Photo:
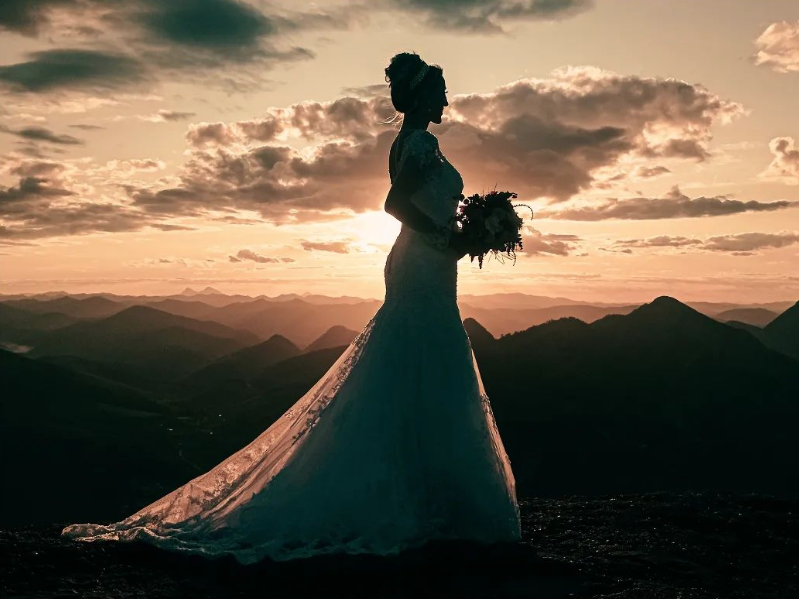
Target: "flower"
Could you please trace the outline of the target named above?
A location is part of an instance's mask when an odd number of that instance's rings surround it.
[[[522,239],[520,233],[524,221],[515,211],[510,199],[517,197],[516,193],[492,191],[484,195],[476,194],[462,199],[455,217],[461,231],[468,241],[471,249],[469,253],[472,259],[477,257],[481,269],[485,255],[491,253],[498,257],[503,254],[515,259],[515,251],[522,248]]]

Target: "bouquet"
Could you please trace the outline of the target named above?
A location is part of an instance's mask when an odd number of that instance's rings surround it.
[[[466,246],[472,262],[476,256],[481,269],[485,255],[490,253],[499,259],[506,256],[516,259],[516,250],[523,248],[520,232],[523,222],[514,209],[519,205],[532,210],[529,206],[522,204],[513,204],[510,198],[517,198],[517,193],[502,191],[492,191],[484,195],[475,194],[460,201],[455,218],[457,224],[466,240]]]

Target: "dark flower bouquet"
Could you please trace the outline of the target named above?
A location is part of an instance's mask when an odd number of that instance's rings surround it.
[[[523,249],[522,240],[520,232],[524,221],[516,212],[514,208],[520,206],[533,210],[525,204],[513,204],[510,199],[518,197],[516,193],[505,191],[492,191],[483,195],[477,194],[461,199],[456,213],[455,220],[465,240],[466,246],[472,262],[476,256],[481,269],[485,255],[491,253],[500,260],[505,256],[512,257],[515,263],[517,249]]]

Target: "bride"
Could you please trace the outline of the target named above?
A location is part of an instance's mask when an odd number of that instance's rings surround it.
[[[389,156],[390,189],[384,209],[403,223],[385,264],[385,303],[322,378],[283,415],[251,443],[213,468],[124,520],[109,525],[76,524],[65,527],[62,534],[81,540],[141,540],[172,550],[214,556],[231,554],[243,564],[340,552],[394,554],[433,539],[466,539],[490,542],[519,540],[520,526],[514,479],[456,302],[457,261],[465,254],[452,220],[463,186],[462,177],[440,152],[436,137],[426,130],[430,122],[440,123],[447,100],[442,68],[426,64],[417,54],[399,53],[385,70],[394,107],[405,116]]]

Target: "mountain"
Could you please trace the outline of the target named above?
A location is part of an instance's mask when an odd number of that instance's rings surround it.
[[[567,317],[574,317],[590,323],[610,314],[626,314],[637,308],[638,305],[601,306],[578,304],[557,305],[541,308],[525,308],[521,309],[505,308],[477,308],[469,304],[461,303],[460,308],[461,313],[464,318],[473,318],[477,320],[495,335],[502,335],[522,330],[552,320]]]
[[[13,481],[13,492],[5,493],[0,521],[7,524],[89,521],[122,518],[153,500],[173,486],[190,478],[195,470],[180,458],[179,441],[187,426],[172,415],[170,410],[148,396],[126,386],[97,377],[74,372],[63,367],[0,351],[0,453],[10,459],[2,459],[2,480]]]
[[[51,312],[60,313],[77,318],[104,318],[117,313],[127,308],[129,304],[112,301],[103,297],[95,296],[79,299],[68,296],[51,299],[21,299],[4,302],[5,304],[32,312],[42,313]]]
[[[542,296],[520,293],[493,293],[495,294],[477,295],[463,294],[459,296],[459,301],[479,309],[534,309],[547,308],[560,305],[583,305],[591,303],[560,297]]]
[[[759,327],[764,327],[777,317],[779,313],[762,308],[739,308],[737,309],[726,310],[715,315],[716,319],[723,322],[736,321],[745,323]]]
[[[184,394],[189,394],[191,401],[190,409],[204,409],[206,405],[215,406],[220,402],[250,394],[252,380],[261,374],[270,366],[300,353],[300,349],[288,339],[279,335],[273,335],[269,340],[253,346],[248,347],[224,356],[188,376],[181,384]]]
[[[0,343],[22,346],[34,346],[43,335],[50,331],[75,323],[77,319],[62,313],[54,312],[33,312],[4,303],[0,303]]]
[[[665,295],[625,315],[611,315],[590,324],[572,318],[553,321],[496,340],[488,352],[481,343],[473,343],[482,376],[521,489],[542,493],[615,492],[672,488],[759,488],[774,491],[799,490],[799,473],[799,443],[795,434],[799,421],[799,363],[764,346],[749,333],[714,320]]]
[[[788,355],[799,358],[799,302],[797,302],[767,325],[764,329],[766,341],[769,346]]]
[[[306,353],[329,348],[349,345],[358,334],[358,332],[342,326],[337,325],[330,328],[302,351]]]
[[[734,320],[730,320],[725,322],[725,324],[731,327],[740,329],[748,332],[763,343],[767,345],[765,335],[765,333],[762,328],[751,324]]]
[[[693,301],[685,301],[684,303],[704,314],[716,318],[720,313],[735,309],[764,309],[779,314],[791,306],[795,302],[791,301],[778,301],[762,303],[743,303],[721,302]]]
[[[466,318],[464,321],[464,327],[473,347],[477,346],[482,348],[484,351],[488,351],[493,345],[496,340],[489,331],[476,320],[472,318]]]
[[[258,338],[249,332],[238,330],[213,322],[202,321],[175,315],[144,306],[133,306],[106,319],[80,322],[52,332],[42,339],[30,353],[34,356],[45,356],[68,355],[106,362],[122,363],[132,367],[143,376],[157,380],[173,380],[199,368],[217,358],[257,342]]]
[[[307,353],[302,353],[267,367],[252,381],[251,392],[244,396],[238,397],[235,402],[220,396],[216,397],[217,405],[212,409],[208,403],[209,412],[218,417],[212,420],[215,433],[222,439],[227,439],[230,449],[241,443],[241,439],[252,439],[268,427],[312,388],[326,373],[346,348],[340,346]]]
[[[208,286],[203,289],[197,294],[201,295],[224,295],[223,293],[212,287]]]
[[[162,300],[150,302],[144,305],[148,307],[172,314],[183,316],[200,320],[214,320],[213,315],[217,308],[202,301],[181,300],[168,298]]]
[[[301,347],[307,346],[333,326],[339,325],[349,329],[360,331],[375,313],[380,305],[380,301],[366,301],[355,304],[313,304],[297,299],[281,302],[274,302],[262,299],[229,305],[214,312],[213,319],[229,326],[251,331],[263,339],[267,339],[275,334],[280,334]]]

